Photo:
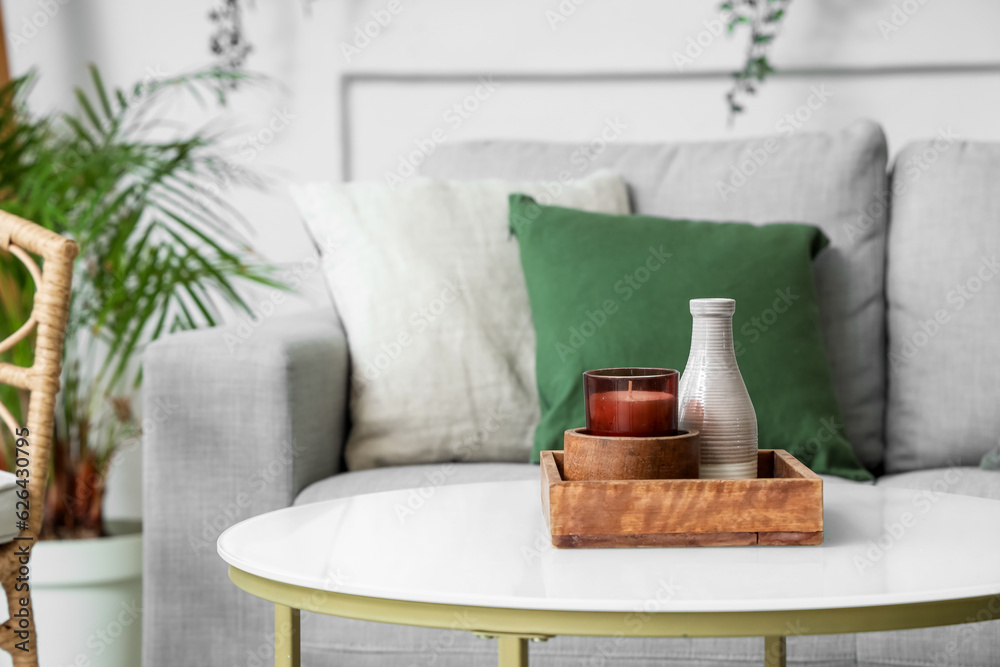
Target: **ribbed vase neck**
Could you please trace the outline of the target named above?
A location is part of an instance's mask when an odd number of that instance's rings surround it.
[[[729,368],[737,368],[734,344],[732,322],[732,317],[723,315],[694,315],[692,331],[692,350],[696,350],[703,356],[702,362],[713,366]]]
[[[734,299],[728,298],[702,298],[690,300],[689,304],[691,315],[696,316],[708,315],[711,316],[726,316],[730,317],[734,316],[736,304]]]

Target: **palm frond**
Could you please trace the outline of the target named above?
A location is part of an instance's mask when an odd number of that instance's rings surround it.
[[[260,82],[260,78],[217,68],[181,75],[152,77],[127,88],[109,88],[96,67],[91,67],[89,87],[74,90],[77,111],[33,118],[25,105],[35,75],[28,75],[0,87],[0,207],[74,239],[82,246],[74,279],[69,334],[78,350],[83,345],[98,349],[85,364],[67,361],[62,428],[85,422],[93,405],[105,403],[116,387],[131,387],[142,377],[137,355],[148,342],[171,331],[213,325],[221,320],[223,307],[249,311],[246,290],[251,285],[282,287],[270,268],[251,261],[250,226],[222,194],[233,186],[260,187],[259,177],[231,165],[223,155],[221,132],[184,130],[165,117],[170,105],[185,98],[203,106],[227,104],[235,82]],[[29,275],[11,258],[0,253],[0,340],[20,325],[30,311],[33,293]],[[4,360],[30,365],[31,347],[23,342],[4,355]],[[0,387],[0,399],[18,415],[20,397]]]

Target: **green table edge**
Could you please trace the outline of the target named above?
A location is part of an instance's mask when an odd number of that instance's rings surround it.
[[[652,597],[642,610],[624,612],[574,611],[523,609],[408,601],[331,592],[283,583],[252,574],[230,565],[229,577],[236,586],[257,597],[289,608],[366,621],[442,629],[464,630],[483,635],[548,638],[556,636],[645,637],[716,637],[789,636],[888,631],[952,625],[1000,619],[1000,594],[926,602],[827,609],[723,612],[685,612],[657,611],[658,601]]]

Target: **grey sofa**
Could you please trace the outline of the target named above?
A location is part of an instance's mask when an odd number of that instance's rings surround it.
[[[996,261],[1000,241],[1000,146],[963,141],[947,133],[902,149],[889,173],[885,138],[876,124],[862,120],[838,132],[719,143],[656,145],[608,145],[590,159],[584,171],[610,167],[626,178],[637,213],[694,219],[809,222],[821,226],[833,242],[816,263],[827,348],[847,432],[860,458],[878,477],[879,484],[1000,498],[1000,474],[975,467],[1000,436],[1000,283]],[[144,404],[148,413],[158,407],[166,416],[145,433],[144,663],[148,666],[269,664],[272,638],[272,606],[233,587],[214,548],[220,531],[243,519],[289,505],[383,490],[423,486],[429,465],[346,472],[342,468],[342,447],[348,428],[349,343],[333,310],[267,321],[235,347],[217,329],[173,335],[149,347],[145,360]],[[458,632],[381,625],[306,614],[303,621],[303,665],[495,665],[495,643]],[[905,632],[790,638],[791,665],[963,665],[988,667],[1000,664],[1000,622]],[[600,639],[562,637],[532,647],[533,665],[693,665],[702,666],[758,664],[762,639],[628,640],[609,652]],[[575,146],[539,143],[485,142],[441,146],[423,167],[427,175],[445,178],[564,179],[578,177]],[[509,463],[462,464],[446,483],[538,478],[537,465]]]

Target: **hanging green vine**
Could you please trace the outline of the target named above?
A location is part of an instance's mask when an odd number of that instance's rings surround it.
[[[218,4],[210,10],[208,15],[213,27],[209,42],[210,53],[217,59],[217,68],[231,72],[242,72],[249,56],[255,49],[246,36],[243,24],[245,5],[244,0],[217,0]],[[310,15],[311,5],[315,0],[301,0],[305,15]],[[235,78],[230,86],[235,87],[239,80]]]
[[[732,86],[726,96],[730,114],[730,123],[735,120],[736,115],[744,111],[746,97],[754,95],[767,76],[775,71],[768,60],[768,51],[776,36],[791,0],[735,0],[721,3],[719,9],[728,15],[727,32],[732,35],[743,25],[749,27],[750,35],[745,62],[742,70],[734,73]]]
[[[218,60],[218,66],[224,70],[236,72],[242,71],[248,56],[253,50],[252,45],[248,43],[243,29],[242,16],[242,8],[238,0],[222,0],[221,4],[209,11],[209,17],[213,24],[214,30],[210,37],[210,51]]]

